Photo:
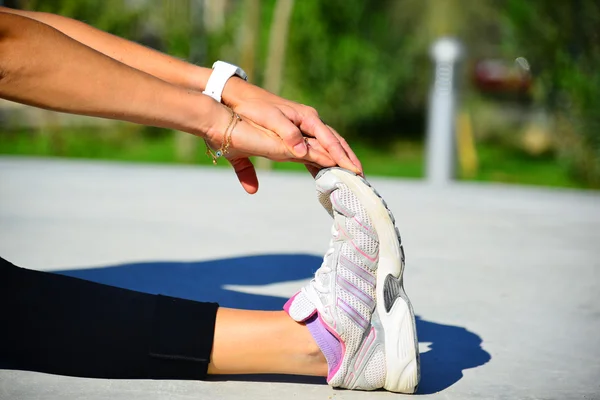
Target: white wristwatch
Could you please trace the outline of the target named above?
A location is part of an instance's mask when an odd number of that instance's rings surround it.
[[[209,78],[205,89],[202,93],[211,97],[220,103],[222,94],[225,85],[230,78],[235,75],[247,81],[247,75],[244,70],[237,66],[223,61],[216,61],[212,67],[213,70]]]

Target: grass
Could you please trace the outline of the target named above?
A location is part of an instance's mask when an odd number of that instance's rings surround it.
[[[558,187],[566,187],[581,188],[585,187],[582,183],[577,181],[570,175],[568,170],[551,156],[534,157],[525,153],[497,146],[485,145],[478,145],[478,154],[480,161],[480,167],[478,173],[473,179],[479,181],[490,181],[519,184],[540,185]]]
[[[0,147],[0,154],[46,156],[58,156],[76,158],[99,159],[140,162],[174,163],[179,162],[175,156],[175,142],[174,135],[159,135],[142,140],[136,126],[136,130],[118,129],[119,134],[105,134],[105,131],[99,128],[71,128],[56,132],[48,131],[44,132],[38,131],[5,132],[1,134]],[[199,158],[198,163],[204,160]]]
[[[357,143],[352,146],[357,156],[361,161],[366,172],[370,175],[374,175],[409,178],[420,178],[424,176],[422,144],[409,142],[399,142],[391,148],[385,151]],[[275,170],[286,170],[299,171],[304,170],[304,166],[293,163],[277,163],[273,165]]]
[[[46,156],[57,156],[77,158],[113,160],[136,162],[171,163],[183,163],[177,156],[176,134],[162,131],[145,131],[140,127],[129,125],[118,125],[109,131],[104,128],[72,128],[42,132],[36,131],[4,132],[0,133],[0,154]],[[496,145],[478,144],[479,170],[472,180],[563,187],[583,187],[583,185],[571,177],[566,169],[551,157],[533,157],[517,151]],[[360,143],[353,143],[353,149],[361,160],[367,174],[384,176],[410,178],[422,178],[424,174],[424,150],[422,142],[406,141],[398,141],[387,148],[380,149]],[[204,153],[204,147],[201,140],[197,140],[191,157],[184,163],[210,165],[211,161]],[[275,163],[274,170],[299,171],[304,169],[303,165],[291,163]],[[223,168],[226,163],[219,163]]]

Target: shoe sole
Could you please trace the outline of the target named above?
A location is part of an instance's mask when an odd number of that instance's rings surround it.
[[[377,302],[377,309],[385,335],[386,375],[384,389],[394,392],[407,393],[415,393],[420,379],[419,357],[415,318],[412,306],[404,290],[402,278],[404,255],[399,232],[395,225],[395,220],[386,203],[370,184],[363,178],[351,172],[341,168],[329,168],[320,172],[315,179],[318,181],[320,177],[326,173],[332,174],[336,179],[347,186],[357,197],[362,205],[367,205],[366,210],[377,233],[380,245],[376,292]],[[384,290],[389,275],[398,283],[398,293],[388,311],[385,306],[386,302]]]

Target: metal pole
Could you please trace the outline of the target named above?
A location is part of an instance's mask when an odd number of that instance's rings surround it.
[[[438,185],[449,183],[454,177],[456,162],[455,119],[457,95],[456,84],[456,70],[462,54],[462,47],[457,40],[449,38],[441,38],[436,41],[431,48],[431,56],[435,64],[435,77],[432,89],[430,94],[427,133],[426,173],[428,182]]]

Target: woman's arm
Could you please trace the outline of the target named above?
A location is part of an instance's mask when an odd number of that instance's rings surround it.
[[[122,120],[180,130],[204,137],[213,129],[227,123],[228,112],[212,99],[199,93],[170,84],[151,75],[129,67],[74,40],[47,25],[16,15],[0,13],[0,97],[30,105],[58,111]],[[212,121],[218,126],[213,128]]]
[[[220,148],[224,133],[232,114],[225,107],[211,98],[189,89],[185,89],[123,64],[88,47],[47,25],[25,17],[0,12],[0,97],[26,104],[58,111],[115,119],[185,131],[206,138],[213,148]],[[257,191],[258,185],[254,171],[247,157],[253,155],[263,156],[278,161],[288,160],[324,166],[336,165],[315,140],[311,144],[309,153],[301,158],[295,158],[275,134],[245,122],[240,122],[232,134],[230,151],[227,155],[246,191],[253,193]]]
[[[124,64],[145,72],[172,84],[186,88],[193,89],[202,92],[211,73],[211,69],[200,67],[130,41],[121,38],[95,28],[80,21],[49,13],[17,10],[4,7],[0,7],[0,12],[10,13],[33,19],[48,25],[77,41]]]
[[[332,159],[342,167],[362,173],[362,165],[343,138],[334,130],[323,123],[313,108],[284,99],[256,86],[250,84],[234,76],[226,84],[223,94],[223,102],[243,116],[268,129],[277,133],[295,156],[302,157],[307,155],[302,133],[316,138]],[[10,13],[33,19],[53,27],[77,41],[124,64],[181,87],[203,91],[211,73],[210,69],[197,66],[99,30],[81,22],[54,14],[17,10],[0,7],[0,12]]]

